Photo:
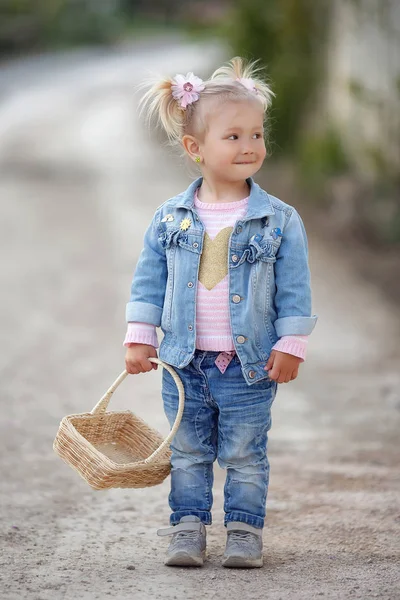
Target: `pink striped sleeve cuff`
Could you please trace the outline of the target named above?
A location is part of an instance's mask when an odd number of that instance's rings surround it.
[[[159,346],[156,331],[156,327],[152,324],[136,322],[129,322],[124,342],[123,343],[124,346],[129,347],[131,343],[136,343],[147,344],[152,346],[156,348]]]
[[[284,336],[278,340],[278,341],[273,347],[273,349],[290,354],[302,359],[303,362],[306,357],[306,353],[308,341],[308,336]]]

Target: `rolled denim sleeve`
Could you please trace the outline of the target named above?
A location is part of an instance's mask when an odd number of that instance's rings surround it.
[[[165,252],[158,239],[158,221],[159,217],[157,211],[145,233],[144,238],[144,244],[137,263],[132,282],[130,300],[126,306],[126,322],[141,322],[151,324],[157,327],[160,326],[165,294],[167,278],[167,264]]]
[[[301,218],[294,208],[287,222],[283,232],[281,244],[278,251],[275,266],[275,278],[276,288],[275,303],[278,317],[274,323],[277,336],[310,335],[317,321],[317,315],[311,315],[311,291],[310,272],[308,262],[308,245],[306,232]]]

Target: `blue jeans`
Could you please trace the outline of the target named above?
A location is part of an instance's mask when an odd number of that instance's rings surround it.
[[[170,524],[175,525],[186,515],[197,515],[204,524],[212,524],[211,510],[213,501],[213,463],[217,459],[220,466],[227,469],[224,497],[225,525],[232,521],[240,521],[259,528],[264,526],[269,478],[269,463],[267,457],[267,433],[271,426],[271,407],[277,391],[277,383],[267,378],[249,386],[243,376],[239,359],[236,354],[223,375],[214,363],[218,352],[196,350],[193,359],[185,368],[176,370],[185,388],[185,405],[181,424],[171,444],[172,455],[171,484],[169,503],[171,509]],[[175,420],[178,404],[177,388],[169,372],[163,368],[162,392],[165,412],[171,425]]]

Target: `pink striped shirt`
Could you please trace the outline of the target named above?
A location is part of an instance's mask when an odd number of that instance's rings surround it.
[[[229,304],[228,273],[211,289],[207,289],[202,282],[198,280],[196,304],[196,347],[201,350],[230,351],[235,349],[232,338],[229,314]],[[194,203],[198,214],[204,225],[209,238],[213,241],[222,230],[229,227],[232,229],[236,222],[246,215],[248,203],[248,198],[233,202],[223,202],[205,203],[199,200],[196,192]]]

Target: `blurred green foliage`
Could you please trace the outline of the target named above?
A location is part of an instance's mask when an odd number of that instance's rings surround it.
[[[111,42],[120,29],[122,15],[118,10],[120,1],[112,0],[84,0],[4,0],[0,5],[0,52],[5,53],[17,52],[84,43],[106,43]]]
[[[146,35],[149,31],[167,27],[176,22],[177,9],[179,0],[152,0],[151,5],[144,0],[0,0],[0,54],[20,53],[45,49],[51,49],[68,46],[94,44],[110,44],[133,35]]]
[[[336,128],[332,126],[327,126],[324,130],[318,133],[304,135],[299,141],[297,156],[297,166],[303,178],[307,180],[308,184],[320,190],[322,184],[330,177],[338,175],[343,175],[351,170],[351,166],[343,146],[341,138]]]
[[[270,114],[274,151],[274,155],[295,153],[302,128],[302,121],[307,109],[311,106],[323,77],[326,34],[330,15],[328,0],[267,0],[233,0],[233,9],[225,27],[226,38],[234,53],[253,59],[259,59],[266,68],[276,99]]]

